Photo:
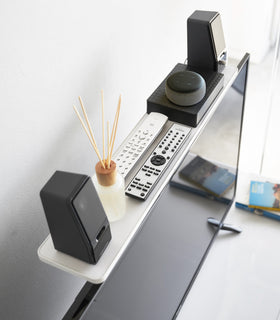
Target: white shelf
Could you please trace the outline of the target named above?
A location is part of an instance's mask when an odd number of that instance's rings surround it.
[[[56,250],[50,234],[38,249],[38,255],[41,261],[74,275],[82,277],[88,281],[96,284],[104,282],[114,267],[136,232],[148,213],[155,199],[159,194],[163,188],[163,184],[158,184],[153,191],[150,196],[146,201],[140,201],[126,196],[126,214],[121,220],[110,223],[112,238],[109,244],[96,265],[90,264],[68,255]],[[119,148],[120,150],[127,142],[144,120],[147,115],[146,113],[127,137]],[[163,129],[163,132],[158,137],[152,145],[151,148],[155,146],[158,140],[164,133],[164,131],[172,124],[168,122]],[[141,161],[138,162],[134,170],[132,170],[131,175],[134,175],[135,170],[141,165]]]
[[[190,135],[183,144],[181,149],[177,153],[173,162],[167,169],[162,176],[159,182],[149,196],[147,200],[141,201],[132,198],[126,197],[126,214],[123,219],[110,224],[112,236],[112,239],[100,259],[96,265],[92,265],[55,250],[52,239],[50,235],[48,236],[38,249],[38,255],[41,261],[74,275],[81,277],[90,282],[96,284],[104,282],[113,269],[116,265],[126,248],[146,217],[157,198],[160,196],[161,192],[172,176],[183,159],[187,152],[215,111],[227,90],[231,85],[237,74],[237,69],[235,64],[232,66],[227,66],[223,73],[225,77],[224,86],[201,121],[198,127],[192,129]],[[152,150],[168,129],[173,124],[169,120],[161,133],[152,145],[149,150]],[[145,159],[142,159],[128,176],[128,180],[133,177]],[[133,133],[133,130],[125,140],[120,148],[124,146]],[[140,125],[147,115],[146,113],[136,126],[134,130]]]
[[[96,265],[92,265],[58,251],[54,247],[50,234],[45,240],[38,249],[38,255],[40,260],[53,266],[70,273],[84,278],[88,281],[94,283],[102,283],[108,276],[118,260],[147,214],[149,208],[148,206],[144,212],[143,207],[139,201],[127,197],[126,215],[122,220],[114,222],[110,224],[112,236],[112,239],[100,259]]]

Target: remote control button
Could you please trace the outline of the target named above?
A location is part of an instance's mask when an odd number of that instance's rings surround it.
[[[120,173],[125,177],[132,170],[133,166],[136,162],[147,149],[151,145],[163,128],[168,119],[165,115],[158,114],[151,112],[147,117],[133,133],[129,141],[128,140],[122,150],[116,155],[117,163],[118,168]],[[125,167],[120,168],[119,165],[124,164],[120,162],[125,159],[126,160]]]
[[[152,152],[150,156],[139,170],[133,182],[134,183],[136,177],[141,179],[135,188],[128,187],[132,190],[130,191],[127,190],[126,194],[144,200],[146,199],[151,191],[158,181],[161,175],[169,164],[171,160],[174,156],[176,152],[181,146],[187,134],[182,134],[182,129],[177,129],[177,124],[173,130],[172,134],[170,129]],[[141,174],[139,173],[145,171]]]
[[[156,155],[151,158],[151,162],[153,165],[158,166],[163,165],[166,161],[165,157],[161,155]]]

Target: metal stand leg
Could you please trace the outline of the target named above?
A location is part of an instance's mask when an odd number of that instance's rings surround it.
[[[100,284],[93,284],[89,282],[86,282],[79,293],[75,299],[75,300],[65,315],[62,320],[76,320],[80,319],[81,315],[95,295],[98,290],[100,286]]]

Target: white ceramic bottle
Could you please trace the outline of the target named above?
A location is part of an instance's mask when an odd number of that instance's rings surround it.
[[[126,211],[125,198],[125,186],[124,179],[117,171],[115,162],[111,160],[110,168],[103,168],[100,162],[97,163],[95,168],[96,174],[92,178],[94,185],[99,196],[106,214],[110,222],[116,221],[124,217]]]

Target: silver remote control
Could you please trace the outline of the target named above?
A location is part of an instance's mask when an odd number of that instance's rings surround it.
[[[173,124],[160,142],[134,177],[127,187],[125,191],[127,195],[143,200],[145,200],[156,184],[167,167],[190,133],[191,129],[185,126],[178,124]]]
[[[135,128],[134,133],[129,141],[125,145],[113,158],[117,165],[118,172],[124,177],[128,174],[133,167],[153,142],[156,138],[163,128],[168,119],[168,117],[160,113],[151,112],[138,127]]]

